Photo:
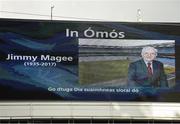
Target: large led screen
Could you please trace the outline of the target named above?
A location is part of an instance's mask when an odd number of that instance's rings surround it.
[[[0,19],[0,101],[82,101],[127,101],[150,102],[179,102],[180,92],[180,61],[180,24],[176,23],[150,23],[116,22],[72,21],[54,21],[26,20]]]

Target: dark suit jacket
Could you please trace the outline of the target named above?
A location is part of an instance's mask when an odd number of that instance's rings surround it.
[[[151,63],[153,63],[153,74],[150,78],[148,75],[148,72],[147,67],[143,59],[142,59],[140,60],[139,60],[130,64],[129,66],[128,75],[128,86],[135,87],[133,86],[138,87],[168,87],[167,79],[165,74],[164,72],[164,68],[162,63],[158,61],[155,60]]]

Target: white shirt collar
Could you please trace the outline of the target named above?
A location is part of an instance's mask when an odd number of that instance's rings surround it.
[[[151,60],[151,62],[144,60],[145,64],[148,65],[148,63],[151,63],[151,66],[153,62]]]
[[[151,68],[153,73],[153,61],[149,62],[143,59],[147,67],[148,67],[148,63],[151,63]]]

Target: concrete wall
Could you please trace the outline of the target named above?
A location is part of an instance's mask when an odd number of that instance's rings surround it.
[[[0,105],[0,119],[18,119],[22,118],[26,119],[33,118],[95,118],[122,119],[166,119],[175,120],[180,118],[180,105],[177,103],[153,103],[123,102],[15,102],[11,103],[7,102],[1,102]]]
[[[149,103],[127,102],[15,102],[11,103],[7,102],[1,102],[0,105],[0,119],[4,119],[35,118],[96,118],[121,119],[119,118],[128,119],[171,119],[169,120],[177,119],[177,121],[180,117],[180,104],[176,103]]]

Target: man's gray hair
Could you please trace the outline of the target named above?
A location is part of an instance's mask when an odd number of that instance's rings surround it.
[[[142,55],[146,52],[151,49],[152,50],[154,50],[156,57],[157,55],[158,50],[153,47],[149,46],[145,47],[144,46],[141,52],[141,56]]]

